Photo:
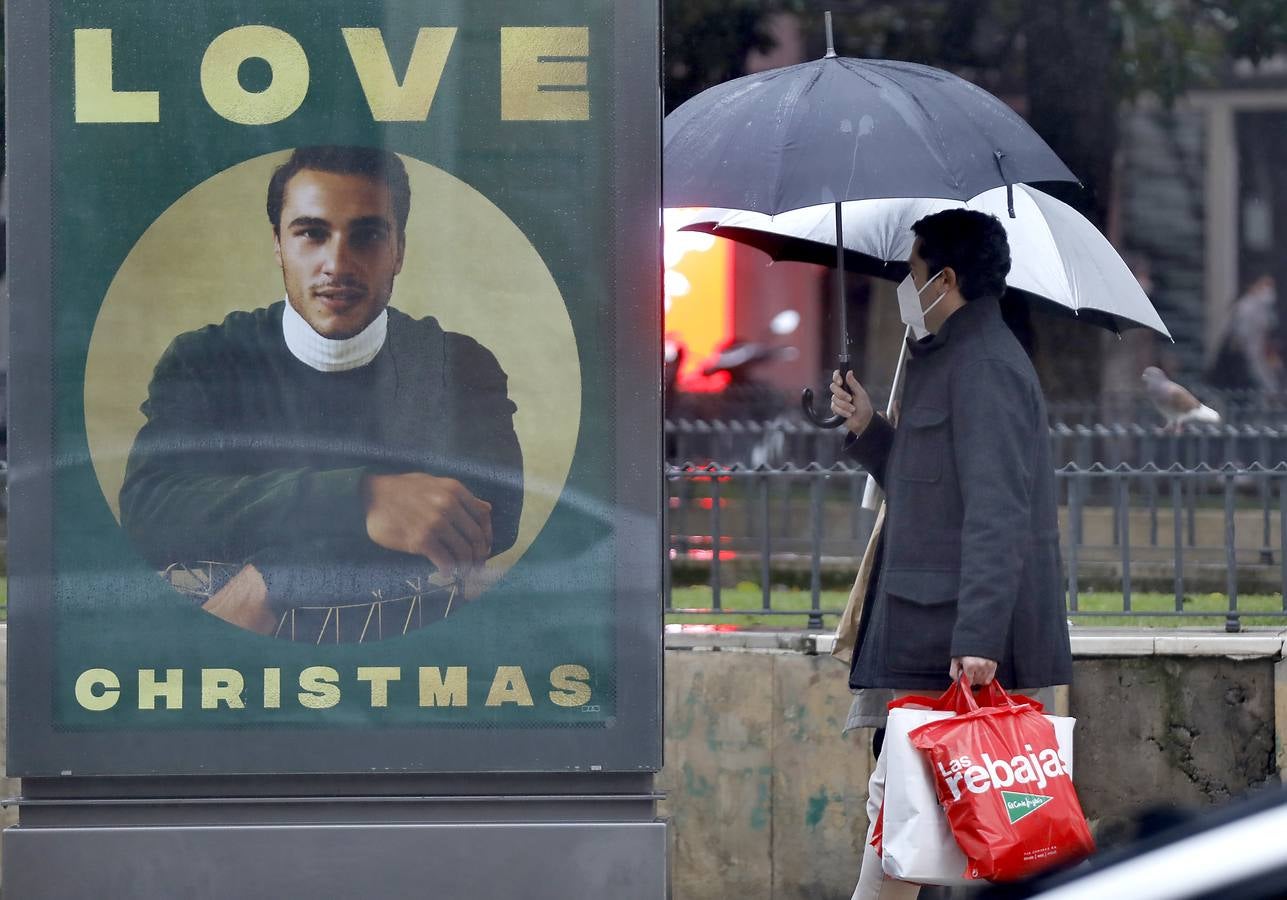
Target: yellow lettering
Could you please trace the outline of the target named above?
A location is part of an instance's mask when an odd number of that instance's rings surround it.
[[[85,709],[91,711],[105,711],[114,707],[119,699],[120,682],[115,673],[107,669],[95,668],[84,671],[78,678],[75,685],[75,696],[79,704]],[[97,693],[94,689],[102,687],[102,691]]]
[[[183,669],[167,669],[165,679],[161,681],[156,680],[156,671],[151,669],[140,669],[138,675],[138,709],[156,709],[156,700],[164,697],[166,709],[183,709]]]
[[[588,81],[589,29],[584,27],[503,27],[501,33],[501,120],[554,121],[586,120],[590,119]]]
[[[400,680],[401,670],[397,667],[357,667],[357,680],[362,681],[369,681],[371,685],[371,705],[373,707],[388,707],[388,682]]]
[[[281,668],[264,668],[263,705],[265,709],[276,709],[281,707]]]
[[[159,123],[159,91],[116,91],[113,87],[112,29],[74,29],[74,118],[77,123]]]
[[[333,707],[339,703],[341,695],[338,685],[339,674],[335,668],[324,666],[311,666],[301,671],[299,678],[300,691],[298,695],[299,703],[306,708],[317,709],[325,709]]]
[[[464,707],[468,705],[467,687],[468,683],[468,667],[447,667],[445,678],[438,667],[420,667],[419,672],[419,705],[423,707],[446,706]]]
[[[203,93],[212,109],[227,120],[243,125],[264,125],[281,121],[296,111],[305,99],[309,83],[309,64],[304,50],[294,38],[284,31],[266,26],[250,25],[231,29],[213,39],[201,62],[200,76]],[[238,75],[242,63],[251,58],[260,58],[268,63],[272,71],[270,84],[261,92],[246,91],[241,84]]]
[[[427,118],[456,33],[456,28],[419,28],[404,78],[400,84],[389,57],[382,33],[378,28],[341,28],[342,33],[373,117],[377,121],[423,121]]]
[[[242,694],[244,687],[244,678],[237,670],[225,668],[214,668],[210,669],[202,669],[202,709],[216,709],[222,701],[229,709],[241,709],[245,706]]]
[[[548,695],[551,702],[562,707],[577,707],[585,705],[591,699],[591,690],[588,683],[590,676],[588,671],[584,666],[570,664],[556,667],[550,674],[551,690]]]
[[[499,706],[505,703],[514,703],[520,706],[533,706],[533,701],[521,667],[515,666],[502,666],[497,668],[485,706],[492,707]]]

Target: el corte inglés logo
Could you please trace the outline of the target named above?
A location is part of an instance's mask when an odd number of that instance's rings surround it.
[[[1011,824],[1016,823],[1052,800],[1049,796],[1001,791],[1001,795],[1005,804],[1006,810]]]

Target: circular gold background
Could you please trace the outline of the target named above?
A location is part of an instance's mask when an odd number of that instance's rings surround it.
[[[579,430],[581,385],[575,338],[563,299],[551,274],[525,235],[503,212],[473,188],[439,168],[403,155],[412,191],[404,267],[396,282],[390,305],[416,318],[433,314],[445,329],[467,334],[492,351],[509,377],[509,395],[518,407],[514,423],[523,454],[525,495],[518,536],[514,546],[487,563],[494,578],[521,557],[544,525],[561,492],[569,470]],[[91,337],[86,367],[84,404],[90,457],[105,499],[119,522],[119,493],[130,448],[145,419],[140,411],[155,364],[175,335],[221,321],[231,311],[266,306],[285,295],[265,211],[266,188],[272,171],[289,157],[288,150],[247,160],[216,174],[181,197],[154,222],[133,247],[108,288]]]

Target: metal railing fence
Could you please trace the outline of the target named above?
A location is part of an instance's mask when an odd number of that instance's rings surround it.
[[[1147,423],[1158,419],[1158,413],[1143,390],[1106,391],[1095,401],[1052,400],[1047,403],[1050,420],[1076,424],[1092,424],[1098,422],[1113,424]],[[1221,414],[1225,423],[1235,425],[1281,425],[1287,421],[1287,392],[1246,389],[1222,389],[1191,382],[1187,385],[1198,398]]]
[[[1071,425],[1060,422],[1051,426],[1052,457],[1057,465],[1074,464],[1083,468],[1095,465],[1168,468],[1175,465],[1190,468],[1205,465],[1211,467],[1260,465],[1268,468],[1287,460],[1287,426],[1249,425],[1190,425],[1177,432],[1169,432],[1162,428],[1132,424],[1111,424]]]
[[[799,392],[758,385],[751,387],[735,385],[719,393],[705,394],[680,393],[672,397],[668,415],[676,419],[742,419],[773,416],[776,412],[792,412],[799,402]],[[1138,390],[1106,391],[1090,401],[1047,397],[1047,408],[1050,420],[1071,424],[1148,424],[1162,420],[1142,387]],[[1197,398],[1220,413],[1225,423],[1235,425],[1282,425],[1287,422],[1287,391],[1265,391],[1253,389],[1221,389],[1186,380],[1187,386]],[[874,403],[883,409],[890,387],[874,383],[865,385]],[[817,373],[821,384],[830,378],[830,371]]]
[[[746,613],[746,609],[730,611],[723,608],[722,594],[727,571],[736,573],[731,580],[736,583],[741,575],[756,575],[762,599],[757,615],[798,615],[802,612],[773,606],[774,577],[789,573],[797,579],[807,578],[810,593],[809,628],[821,628],[824,614],[838,614],[839,610],[821,608],[824,568],[846,570],[856,565],[871,532],[871,520],[860,507],[866,474],[859,468],[843,464],[828,467],[812,464],[805,467],[671,466],[665,471],[668,485],[667,522],[669,562],[665,587],[666,612]],[[707,569],[712,601],[709,610],[674,608],[673,584],[677,568],[688,562]]]
[[[1170,466],[1064,466],[1058,470],[1061,544],[1070,617],[1222,617],[1228,630],[1237,631],[1244,616],[1287,617],[1287,464],[1212,467],[1204,464],[1188,467],[1177,463]],[[860,509],[866,474],[860,467],[839,463],[801,467],[667,466],[669,563],[665,585],[666,610],[669,614],[807,616],[809,628],[822,628],[824,616],[839,615],[841,608],[823,605],[824,586],[846,592],[868,540],[874,516]],[[756,608],[728,608],[722,600],[730,585],[755,584],[760,598]],[[675,583],[709,587],[710,606],[675,606]],[[1110,609],[1087,608],[1081,601],[1087,587],[1121,596],[1121,606]],[[1143,586],[1174,597],[1170,607],[1139,609],[1133,601]],[[1227,601],[1220,610],[1185,608],[1193,592],[1221,594]],[[796,596],[807,587],[808,605],[804,610],[777,602],[791,582]],[[1251,592],[1261,600],[1253,610],[1239,603]],[[1278,595],[1269,608],[1263,598]]]
[[[1268,468],[1287,460],[1287,425],[1191,425],[1174,434],[1156,426],[1133,424],[1070,424],[1057,421],[1049,430],[1053,458],[1057,466],[1072,463],[1086,468],[1095,464],[1168,467],[1177,463],[1185,467],[1259,464]],[[669,465],[716,463],[727,466],[805,466],[813,462],[826,467],[842,461],[843,431],[820,428],[802,420],[785,416],[772,420],[667,420],[665,424],[666,455]]]

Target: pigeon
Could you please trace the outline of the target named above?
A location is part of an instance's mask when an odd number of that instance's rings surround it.
[[[1205,424],[1220,425],[1222,420],[1218,412],[1202,403],[1189,391],[1181,385],[1170,380],[1160,368],[1151,365],[1144,370],[1142,376],[1149,399],[1166,421],[1164,430],[1169,433],[1179,433],[1187,424]]]

